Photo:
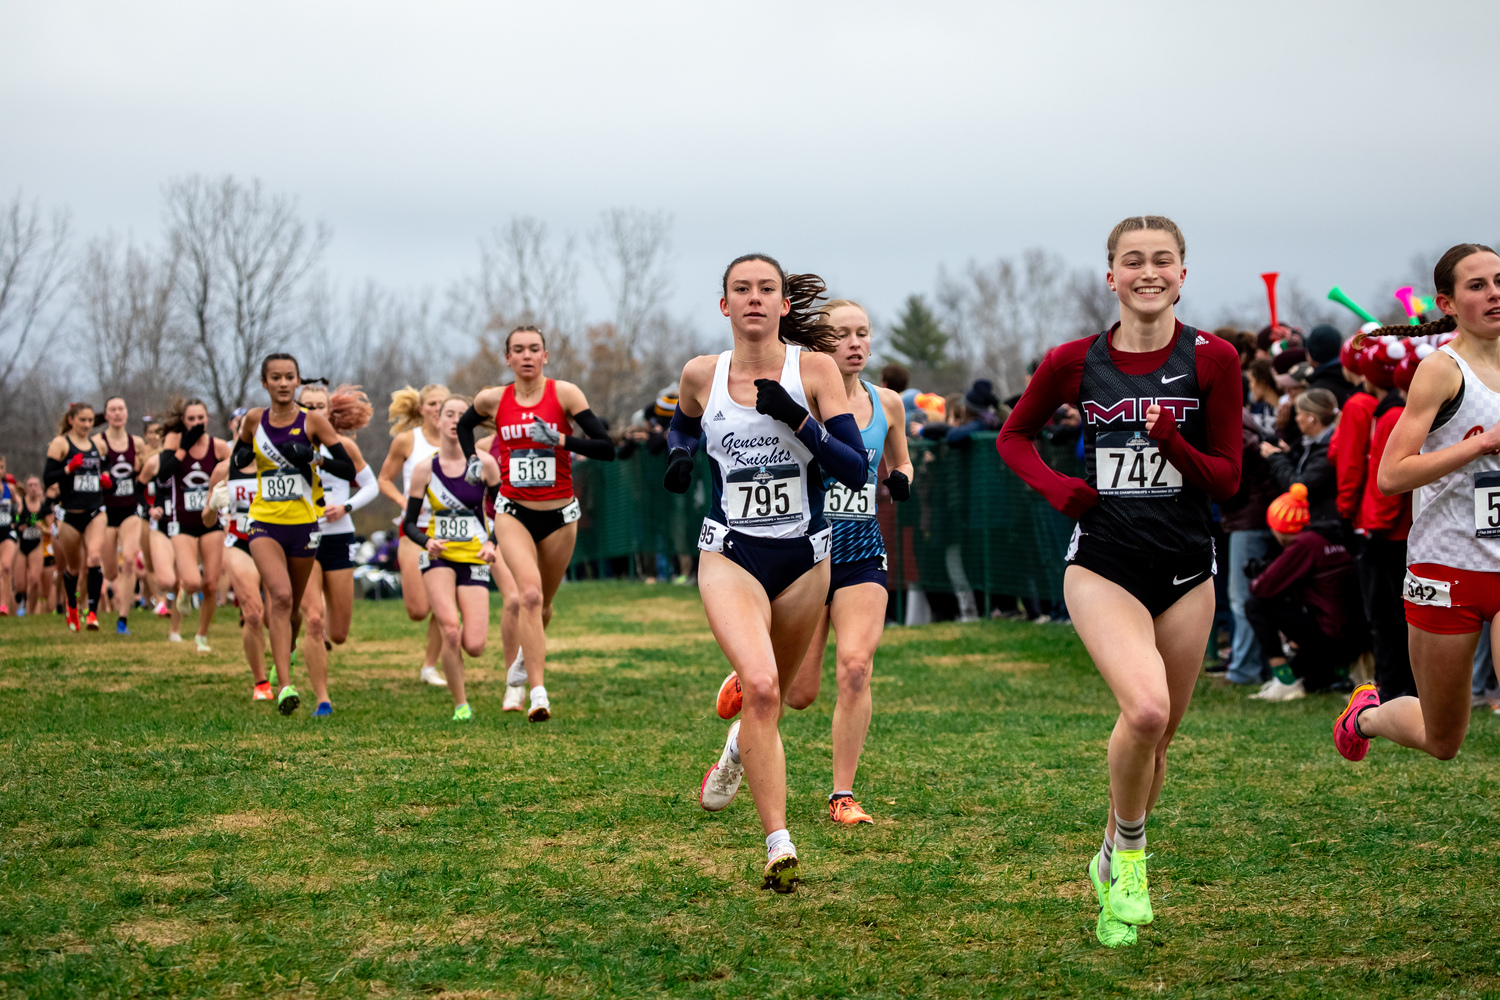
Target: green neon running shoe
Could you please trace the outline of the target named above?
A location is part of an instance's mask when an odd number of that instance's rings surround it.
[[[1129,924],[1144,925],[1152,923],[1153,915],[1149,894],[1144,851],[1138,850],[1125,851],[1115,850],[1111,864],[1110,905],[1117,918]]]
[[[280,691],[277,700],[277,709],[283,716],[288,716],[296,710],[300,703],[300,698],[294,686],[289,684]]]
[[[1096,936],[1100,943],[1111,948],[1135,944],[1137,940],[1137,927],[1121,922],[1111,909],[1109,901],[1109,887],[1100,877],[1098,868],[1099,858],[1097,852],[1092,858],[1088,867],[1088,875],[1095,889],[1101,909],[1096,925]]]
[[[471,721],[473,718],[473,713],[468,703],[457,706],[454,710],[451,721]]]

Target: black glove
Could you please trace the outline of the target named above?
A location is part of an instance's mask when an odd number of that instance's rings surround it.
[[[890,494],[893,501],[900,502],[907,501],[910,497],[910,481],[903,472],[895,470],[883,482]]]
[[[808,411],[793,400],[782,385],[774,379],[755,379],[757,391],[756,410],[784,423],[794,431],[798,430],[808,415]]]
[[[235,470],[239,470],[253,462],[255,457],[253,445],[242,440],[237,440],[231,456],[231,467]]]
[[[483,481],[483,471],[482,462],[477,454],[469,455],[464,474],[464,478],[466,482],[472,485],[476,485]]]
[[[307,442],[299,440],[292,440],[281,446],[280,451],[284,458],[294,466],[310,466],[314,458],[314,452],[312,448]]]
[[[664,478],[664,485],[667,490],[676,494],[684,494],[690,489],[694,466],[692,454],[685,449],[678,448],[671,451],[667,468]]]
[[[202,424],[185,428],[181,435],[179,447],[185,451],[190,450],[204,434],[206,430],[206,425]]]
[[[1261,575],[1270,564],[1270,560],[1263,558],[1253,558],[1246,561],[1243,567],[1244,573],[1247,579],[1252,580]]]

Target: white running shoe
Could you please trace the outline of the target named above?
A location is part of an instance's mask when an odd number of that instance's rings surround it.
[[[195,635],[195,643],[197,652],[202,653],[210,653],[212,652],[206,636],[200,635]]]
[[[718,811],[728,806],[737,794],[743,777],[743,764],[734,762],[730,758],[729,747],[736,738],[740,727],[740,719],[731,724],[720,759],[705,774],[700,790],[700,804],[706,811]]]
[[[175,642],[179,643],[183,641],[182,636],[177,632],[169,632],[168,637],[167,636],[169,642]]]
[[[174,602],[175,608],[179,613],[186,614],[192,609],[191,600],[188,592],[184,589],[180,589],[177,594]]]
[[[1286,684],[1274,678],[1268,686],[1250,698],[1270,702],[1281,702],[1299,699],[1306,696],[1305,688],[1301,678],[1296,679],[1292,684]]]
[[[770,852],[763,876],[763,889],[769,889],[782,894],[792,893],[801,880],[798,871],[798,860],[794,846],[789,841]]]
[[[508,670],[506,680],[507,686],[520,686],[524,688],[528,680],[524,659],[524,651],[520,650]]]
[[[1274,677],[1262,684],[1256,693],[1249,696],[1251,700],[1262,700],[1267,693],[1274,689],[1279,683]]]
[[[526,688],[524,684],[518,685],[508,685],[505,690],[502,711],[522,711],[526,698]]]
[[[528,718],[530,722],[546,722],[550,717],[550,704],[545,687],[539,686],[531,690]]]
[[[447,687],[447,682],[445,676],[434,666],[426,665],[421,668],[420,676],[420,680],[430,685],[437,687]]]

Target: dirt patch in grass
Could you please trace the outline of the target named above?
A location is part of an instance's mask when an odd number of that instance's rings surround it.
[[[156,948],[170,947],[186,942],[194,936],[194,925],[185,920],[173,918],[144,918],[113,925],[112,932],[118,940],[135,940]]]
[[[1004,673],[1021,673],[1049,668],[1047,664],[1032,661],[1014,660],[992,654],[982,653],[969,654],[943,655],[928,658],[923,662],[926,666],[936,668],[951,668],[978,669]]]

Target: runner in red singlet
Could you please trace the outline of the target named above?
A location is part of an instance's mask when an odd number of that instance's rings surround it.
[[[513,384],[482,391],[458,424],[458,438],[468,463],[465,479],[476,484],[481,476],[473,430],[486,418],[494,416],[499,450],[496,454],[502,477],[496,523],[496,537],[501,556],[515,580],[519,598],[519,639],[530,691],[529,720],[539,722],[550,718],[550,704],[545,686],[545,625],[551,614],[551,602],[573,555],[580,509],[572,489],[571,452],[599,461],[613,461],[616,452],[603,423],[592,412],[581,389],[571,383],[546,378],[544,371],[547,355],[543,334],[533,326],[512,330],[505,340],[505,359],[517,378]],[[586,436],[576,435],[574,423]]]

